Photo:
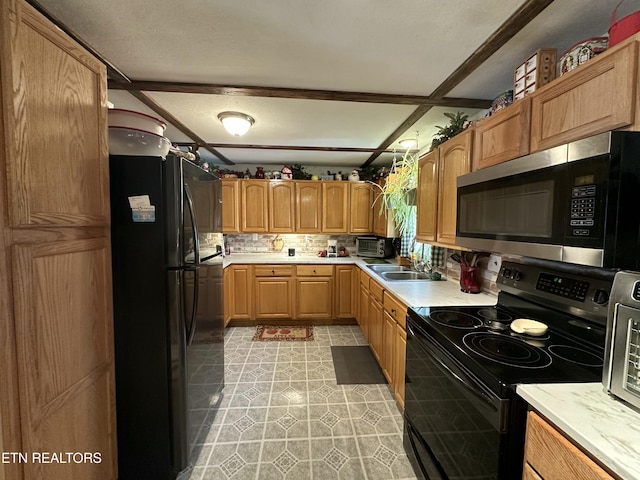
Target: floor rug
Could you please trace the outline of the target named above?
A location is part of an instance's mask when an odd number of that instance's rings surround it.
[[[331,349],[337,384],[383,384],[387,382],[369,346],[332,346]]]
[[[282,326],[258,325],[256,333],[252,339],[254,341],[311,341],[314,339],[313,330],[313,326]]]

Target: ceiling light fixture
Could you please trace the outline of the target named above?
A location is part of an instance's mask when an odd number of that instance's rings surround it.
[[[405,139],[401,139],[398,141],[399,145],[405,149],[409,149],[415,147],[417,144],[417,139],[415,138],[403,138]]]
[[[229,133],[235,136],[241,136],[245,134],[254,123],[256,121],[252,117],[243,113],[230,111],[219,113],[218,118]]]

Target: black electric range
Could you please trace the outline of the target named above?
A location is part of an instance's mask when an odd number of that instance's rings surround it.
[[[500,291],[496,307],[425,307],[409,309],[407,316],[407,349],[405,415],[405,446],[413,461],[416,473],[430,479],[517,479],[521,473],[527,405],[515,393],[516,385],[524,383],[600,382],[602,373],[608,296],[615,271],[569,266],[552,262],[530,261],[528,264],[504,262],[497,280]],[[549,328],[541,335],[527,335],[513,332],[510,323],[522,318],[543,322]]]

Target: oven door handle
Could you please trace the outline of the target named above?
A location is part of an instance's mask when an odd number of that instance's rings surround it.
[[[455,372],[439,359],[432,355],[431,354],[432,359],[437,362],[437,364],[445,370],[450,374],[462,385],[471,393],[483,401],[491,407],[491,409],[497,412],[498,410],[494,404],[493,400],[487,395],[481,391],[475,388],[459,375]]]

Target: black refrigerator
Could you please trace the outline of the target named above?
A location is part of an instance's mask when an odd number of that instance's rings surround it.
[[[116,385],[116,401],[119,480],[172,480],[189,467],[198,436],[206,434],[207,427],[213,422],[224,384],[224,346],[222,238],[221,227],[221,183],[219,179],[185,159],[170,155],[166,159],[158,157],[110,156],[110,168]]]

